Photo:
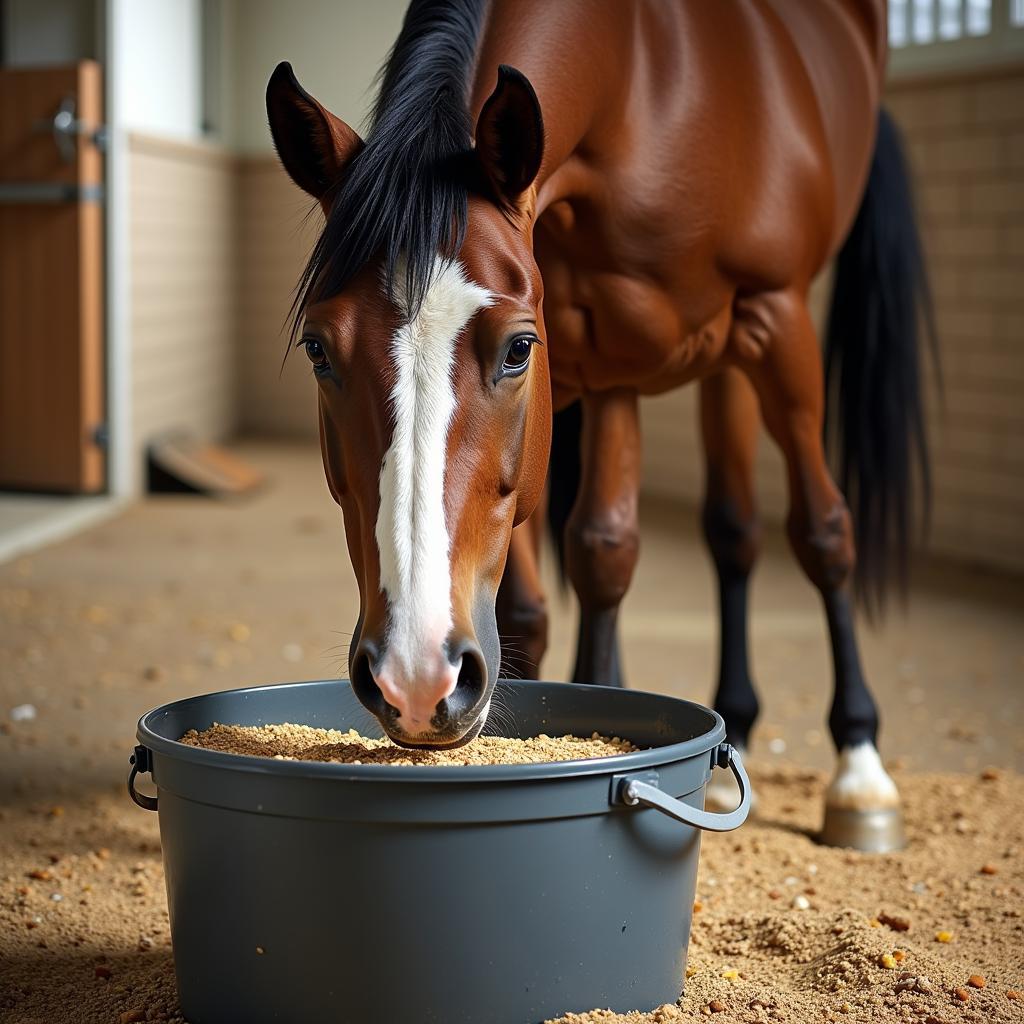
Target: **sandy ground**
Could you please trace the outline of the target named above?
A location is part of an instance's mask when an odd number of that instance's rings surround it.
[[[325,489],[314,451],[260,446],[245,451],[273,480],[266,494],[241,506],[187,498],[149,499],[115,520],[0,570],[0,1020],[14,1024],[175,1019],[176,1005],[155,817],[129,804],[122,785],[138,715],[151,707],[182,696],[240,685],[338,675],[357,605],[338,517]],[[921,573],[906,616],[896,614],[883,629],[863,632],[864,659],[885,717],[882,750],[904,793],[911,844],[903,853],[876,858],[821,848],[813,842],[831,752],[824,724],[829,698],[828,647],[815,598],[778,539],[772,537],[755,581],[752,644],[764,711],[752,748],[753,771],[762,802],[759,818],[734,835],[705,840],[686,995],[681,1005],[638,1020],[704,1019],[741,1020],[979,1021],[1024,1019],[1024,1004],[1006,995],[1024,988],[1024,816],[1022,702],[1024,588],[1019,583],[961,569]],[[623,622],[626,669],[632,685],[708,701],[715,658],[711,575],[690,514],[656,506],[645,511],[644,554]],[[545,675],[563,678],[568,665],[573,611],[554,598],[553,650]],[[880,915],[908,920],[907,932],[871,922]],[[15,720],[13,708],[34,707],[34,720]],[[909,989],[902,972],[929,980]]]

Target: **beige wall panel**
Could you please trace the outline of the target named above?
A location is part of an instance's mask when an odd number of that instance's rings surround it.
[[[322,217],[309,198],[292,184],[278,163],[276,156],[245,159],[240,164],[239,196],[241,205],[239,232],[242,273],[239,280],[239,408],[241,429],[254,434],[313,438],[317,437],[316,386],[303,351],[291,351],[282,365],[288,342],[288,326],[286,320],[297,281],[322,225]]]
[[[211,147],[134,135],[129,138],[132,368],[131,380],[136,486],[142,486],[145,447],[153,438],[167,431],[184,430],[204,439],[219,439],[232,433],[236,427],[237,349],[237,283],[240,252],[237,243],[237,177],[235,160],[227,152]]]
[[[1024,446],[1019,442],[1024,426],[1024,254],[1019,240],[1024,230],[1024,167],[1020,140],[1024,138],[1024,70],[1016,68],[982,77],[892,86],[886,101],[905,134],[918,193],[922,231],[935,291],[945,390],[940,398],[934,374],[929,374],[929,419],[934,475],[934,513],[931,548],[939,553],[1004,570],[1024,571],[1024,544],[1019,527],[1024,511]]]

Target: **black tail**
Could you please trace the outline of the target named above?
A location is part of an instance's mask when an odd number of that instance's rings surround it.
[[[887,112],[879,111],[877,139],[865,193],[856,220],[836,260],[834,292],[828,320],[825,361],[827,402],[826,435],[839,451],[838,482],[851,509],[858,555],[855,587],[868,612],[883,610],[886,587],[892,574],[905,589],[915,500],[914,478],[916,473],[923,524],[927,524],[930,495],[929,465],[923,413],[919,338],[923,328],[938,359],[930,294],[915,218],[910,183],[898,130]]]
[[[581,478],[580,440],[582,427],[582,404],[577,401],[554,415],[549,470],[548,503],[547,509],[548,525],[555,546],[560,575],[563,585],[566,581],[565,542],[565,529],[578,492]]]

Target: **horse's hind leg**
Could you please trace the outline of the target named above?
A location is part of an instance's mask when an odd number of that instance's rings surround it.
[[[581,444],[582,474],[577,497],[566,529],[566,569],[580,602],[580,622],[573,682],[623,686],[618,650],[617,627],[619,605],[630,584],[638,558],[639,540],[637,514],[641,451],[638,399],[635,392],[618,389],[584,395]]]
[[[820,349],[802,292],[788,291],[755,296],[737,301],[733,346],[758,391],[764,422],[784,453],[788,470],[790,498],[787,532],[798,562],[822,595],[829,628],[833,658],[835,693],[828,724],[839,756],[837,772],[827,792],[822,838],[826,843],[876,851],[897,848],[903,844],[902,820],[897,789],[882,765],[876,748],[878,712],[865,681],[857,648],[848,583],[854,567],[855,553],[849,512],[828,471],[822,442],[823,380]]]

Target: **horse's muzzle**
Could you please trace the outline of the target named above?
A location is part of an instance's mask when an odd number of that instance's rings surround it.
[[[435,658],[433,669],[426,669],[432,659],[425,659],[422,675],[414,673],[411,681],[395,677],[388,669],[386,656],[372,640],[361,640],[350,670],[354,692],[362,704],[375,715],[387,734],[394,742],[407,747],[448,748],[460,746],[476,737],[484,725],[488,692],[488,671],[483,655],[475,643],[468,640],[450,642],[444,664],[439,667]]]

